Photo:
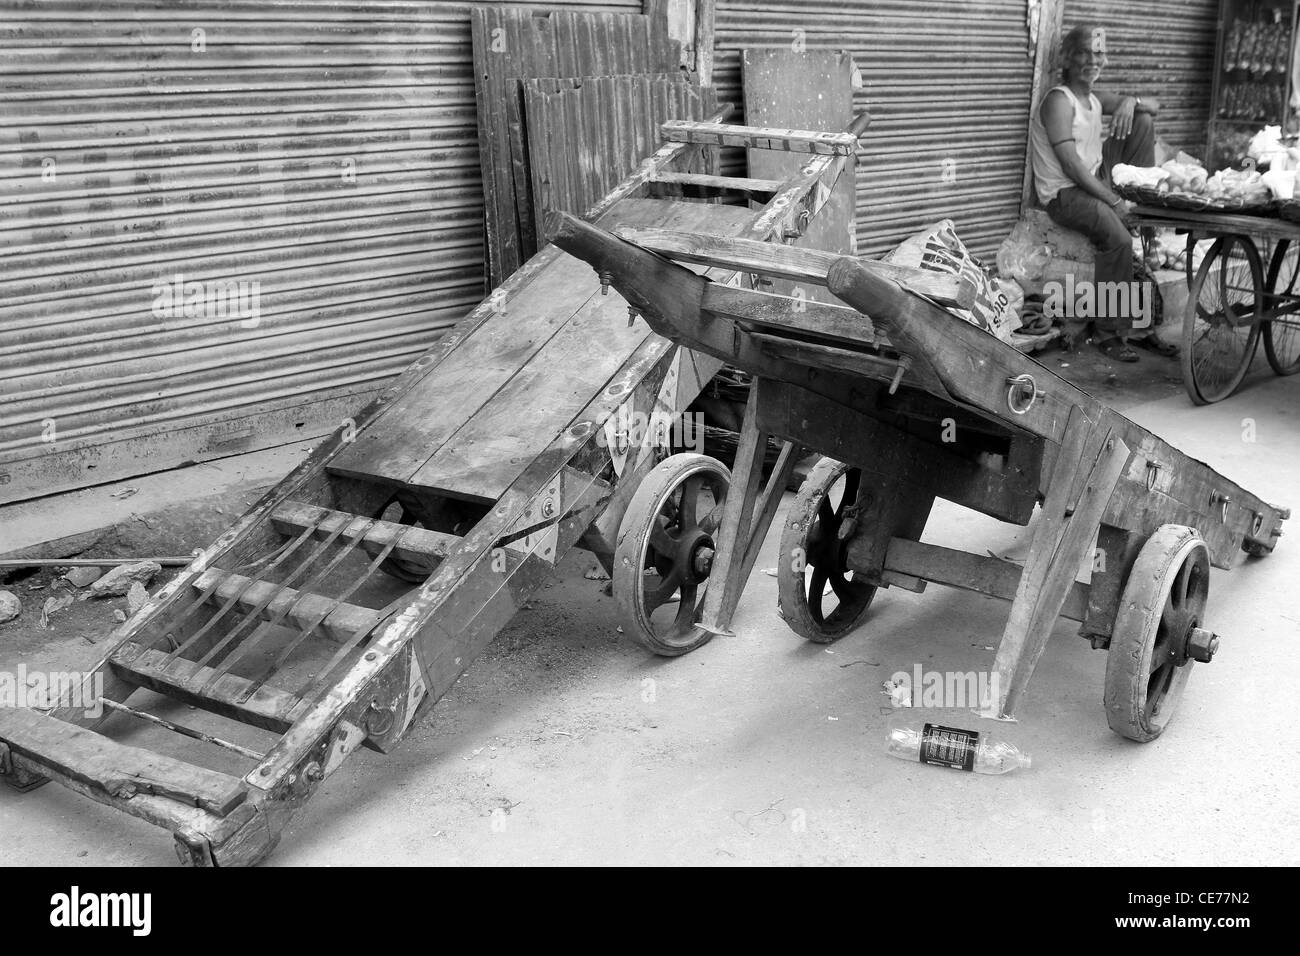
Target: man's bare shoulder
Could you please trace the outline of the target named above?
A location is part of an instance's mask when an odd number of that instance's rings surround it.
[[[1073,105],[1065,92],[1059,88],[1053,88],[1045,96],[1040,106],[1040,115],[1045,120],[1053,116],[1070,116],[1073,112]]]

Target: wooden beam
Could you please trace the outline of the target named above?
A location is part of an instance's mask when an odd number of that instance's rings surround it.
[[[754,193],[775,193],[783,185],[782,181],[739,177],[721,176],[696,173],[664,172],[655,176],[651,182],[697,186],[725,190]]]
[[[127,642],[110,659],[109,664],[114,673],[131,683],[235,720],[278,733],[284,733],[292,724],[292,712],[303,702],[296,695],[265,684],[259,687],[235,674],[223,674],[201,695],[192,689],[207,685],[218,671],[184,659],[177,659],[168,666],[166,652]]]
[[[712,86],[716,21],[715,10],[716,0],[696,0],[695,49],[695,68],[701,86]]]
[[[927,581],[1011,601],[1015,598],[1023,571],[1020,565],[990,556],[984,556],[900,538],[892,538],[885,559],[886,570]],[[1061,609],[1060,616],[1077,621],[1084,621],[1088,613],[1089,585],[1074,580],[1068,591]]]
[[[825,132],[795,129],[783,129],[680,120],[670,120],[661,125],[662,136],[668,141],[718,146],[728,146],[807,153],[821,155],[851,156],[856,148],[857,136],[846,132]]]
[[[1031,89],[1029,123],[1032,129],[1034,112],[1039,108],[1042,99],[1050,88],[1055,85],[1055,75],[1059,69],[1059,43],[1063,16],[1064,0],[1039,0],[1037,7],[1037,37],[1031,37],[1033,61],[1033,80]],[[1032,143],[1027,140],[1022,186],[1020,213],[1023,218],[1028,209],[1034,207],[1033,178],[1031,165]]]
[[[193,587],[201,592],[216,578],[219,582],[209,599],[209,603],[220,604],[234,597],[236,608],[243,610],[259,609],[258,618],[264,621],[279,617],[285,627],[305,626],[313,623],[324,613],[318,629],[335,639],[342,641],[350,640],[357,632],[370,630],[381,621],[379,611],[351,604],[339,603],[326,597],[216,569],[209,569],[196,578]]]
[[[137,793],[156,794],[224,817],[246,800],[248,792],[240,779],[139,748],[128,746],[96,733],[25,708],[0,708],[0,735],[10,750],[10,759],[19,754],[43,768],[79,781],[112,799],[125,800]]]
[[[784,278],[826,287],[829,269],[839,257],[835,254],[775,243],[649,228],[623,227],[616,230],[616,234],[675,261],[695,263],[776,278]],[[873,260],[859,259],[863,266],[885,279],[899,283],[909,291],[946,306],[969,309],[975,301],[975,286],[969,279]]]
[[[338,537],[342,541],[351,541],[361,534],[364,544],[372,547],[374,554],[396,539],[397,543],[391,553],[392,557],[402,560],[421,562],[431,568],[436,561],[446,557],[460,542],[460,536],[388,521],[367,519],[348,513],[324,508],[299,501],[284,501],[271,515],[272,525],[283,534],[294,536],[308,528],[313,528],[313,538],[325,540],[342,524],[346,526]]]
[[[1083,559],[1097,531],[1107,503],[1129,458],[1129,448],[1105,422],[1093,422],[1076,406],[1070,417],[1069,427],[1057,459],[1027,559],[995,659],[998,696],[997,717],[1011,717],[1037,664]]]

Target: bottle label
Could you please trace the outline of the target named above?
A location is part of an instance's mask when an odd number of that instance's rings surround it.
[[[967,771],[973,771],[980,735],[976,732],[926,723],[924,726],[918,761],[925,764],[937,765]]]

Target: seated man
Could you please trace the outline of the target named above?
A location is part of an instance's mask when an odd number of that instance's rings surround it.
[[[1154,100],[1092,90],[1106,62],[1105,30],[1087,24],[1071,29],[1062,40],[1063,83],[1048,92],[1030,122],[1031,159],[1036,191],[1049,216],[1057,223],[1086,235],[1096,247],[1095,282],[1130,283],[1134,281],[1132,238],[1124,219],[1129,207],[1109,186],[1111,169],[1118,163],[1147,167],[1155,165]],[[1133,328],[1135,315],[1092,316],[1099,350],[1125,363],[1139,360],[1128,344],[1128,334]],[[1134,342],[1166,355],[1176,354],[1176,349],[1159,342],[1150,330]],[[1112,115],[1111,135],[1102,145],[1102,114]],[[1138,312],[1136,297],[1125,297],[1134,305],[1130,311]]]

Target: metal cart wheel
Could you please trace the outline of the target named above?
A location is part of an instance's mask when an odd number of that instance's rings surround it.
[[[841,531],[846,529],[847,511],[856,505],[861,471],[825,457],[809,473],[789,511],[782,534],[777,568],[779,613],[794,632],[815,643],[830,643],[857,627],[864,618],[878,588],[856,580],[846,564],[847,538],[841,539]],[[834,607],[825,607],[828,598],[834,598]]]
[[[1288,376],[1300,372],[1300,302],[1273,302],[1270,308],[1294,308],[1298,311],[1263,322],[1262,337],[1266,358],[1274,373],[1281,376]],[[1282,239],[1277,244],[1268,269],[1266,289],[1271,293],[1283,296],[1297,296],[1296,284],[1300,271],[1300,245],[1294,244],[1288,239]]]
[[[1260,334],[1259,317],[1263,291],[1262,264],[1254,242],[1240,236],[1227,236],[1217,239],[1204,259],[1190,288],[1187,310],[1184,320],[1181,359],[1184,385],[1195,404],[1211,404],[1230,396],[1244,377],[1254,355]]]
[[[1177,525],[1163,525],[1145,542],[1125,583],[1107,656],[1104,702],[1110,728],[1120,735],[1143,743],[1159,737],[1172,718],[1195,661],[1209,661],[1217,649],[1218,638],[1201,627],[1207,599],[1210,567],[1207,547],[1196,529]]]
[[[680,656],[706,643],[712,634],[695,624],[702,606],[715,547],[713,536],[719,527],[731,475],[724,464],[708,456],[692,453],[672,455],[653,469],[641,482],[631,500],[619,528],[614,561],[613,590],[633,634],[648,650],[663,656]]]

